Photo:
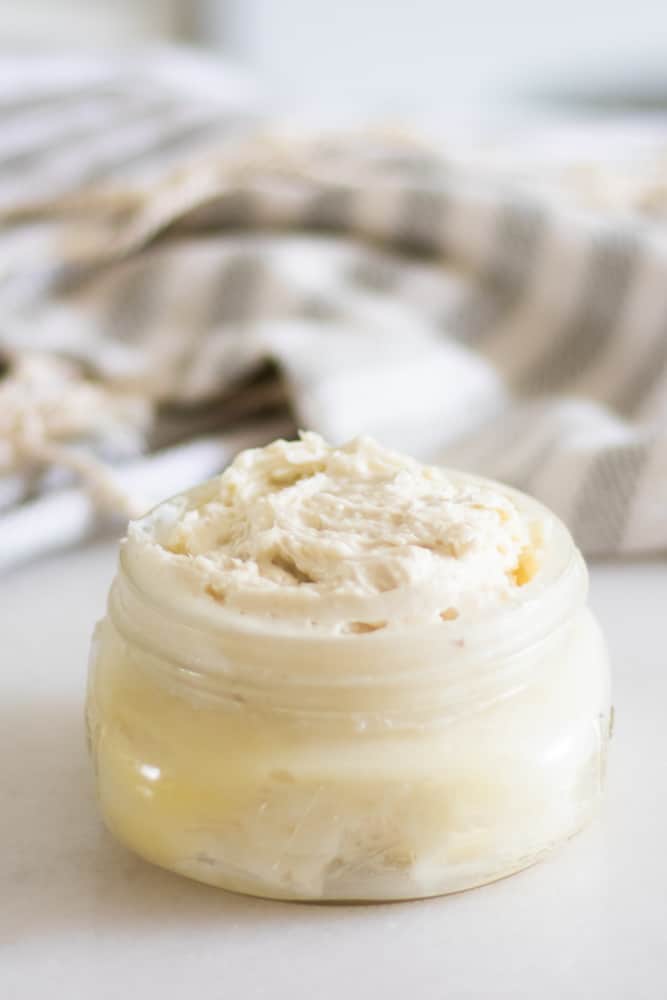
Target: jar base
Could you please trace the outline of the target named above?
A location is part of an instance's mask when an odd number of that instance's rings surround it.
[[[543,861],[557,851],[586,827],[592,818],[593,813],[580,821],[574,829],[550,843],[485,872],[477,871],[476,877],[471,871],[450,872],[445,878],[441,878],[437,886],[430,889],[405,884],[408,878],[403,877],[404,888],[392,892],[377,885],[373,893],[338,895],[325,888],[320,894],[308,894],[290,889],[260,884],[256,881],[216,866],[215,873],[205,871],[205,866],[214,867],[211,863],[200,858],[185,862],[167,863],[154,858],[130,844],[107,823],[111,833],[127,848],[147,862],[172,873],[208,886],[238,895],[278,902],[304,903],[324,905],[373,905],[387,903],[412,902],[467,892],[506,879]]]

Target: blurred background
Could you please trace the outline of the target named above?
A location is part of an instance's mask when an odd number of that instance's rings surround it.
[[[564,109],[608,114],[616,112],[661,112],[667,108],[667,6],[659,0],[562,0],[558,4],[526,0],[447,2],[440,0],[412,0],[408,3],[365,0],[331,3],[318,0],[25,0],[0,4],[0,44],[6,46],[118,46],[174,42],[202,47],[247,68],[273,104],[306,114],[337,116],[406,115],[433,124],[446,115],[487,114],[509,104],[528,110]]]
[[[647,0],[409,2],[296,0],[6,0],[0,3],[0,528],[0,568],[86,537],[111,510],[117,532],[129,514],[220,470],[239,448],[308,426],[337,442],[364,431],[397,448],[503,479],[547,501],[566,521],[588,555],[663,550],[667,541],[667,3]]]

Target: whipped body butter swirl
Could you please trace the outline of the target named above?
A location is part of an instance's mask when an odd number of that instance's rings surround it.
[[[362,437],[336,449],[311,432],[242,453],[221,476],[165,502],[128,528],[106,616],[95,632],[89,681],[88,720],[101,808],[107,824],[127,845],[157,864],[208,883],[247,893],[290,899],[369,900],[415,898],[473,887],[525,867],[580,828],[593,813],[601,795],[610,714],[607,658],[598,628],[586,606],[586,568],[564,525],[537,502],[506,487],[458,472],[425,466]]]

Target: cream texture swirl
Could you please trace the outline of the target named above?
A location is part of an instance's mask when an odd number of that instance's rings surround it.
[[[365,633],[403,623],[447,622],[516,599],[523,587],[539,570],[547,529],[544,509],[497,484],[424,464],[387,449],[365,436],[338,447],[330,447],[317,433],[305,432],[295,441],[278,440],[267,446],[242,452],[220,476],[155,508],[148,516],[130,526],[125,545],[136,558],[149,550],[162,586],[183,586],[229,612],[342,632]]]

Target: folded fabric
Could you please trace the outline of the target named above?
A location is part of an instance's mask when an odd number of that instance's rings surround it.
[[[588,554],[656,552],[667,550],[667,238],[659,216],[639,212],[662,204],[640,194],[621,205],[582,208],[581,191],[567,178],[550,186],[490,164],[467,165],[400,134],[371,134],[290,140],[257,125],[255,113],[220,94],[201,96],[169,93],[166,121],[154,96],[165,85],[115,70],[113,96],[81,85],[75,93],[0,101],[0,121],[13,123],[13,142],[0,150],[2,366],[0,389],[0,568],[86,536],[110,513],[122,518],[222,467],[236,448],[308,426],[337,442],[363,432],[424,458],[498,477],[539,496],[562,516]],[[201,128],[170,141],[172,121],[200,121]],[[122,144],[131,135],[135,154]]]

